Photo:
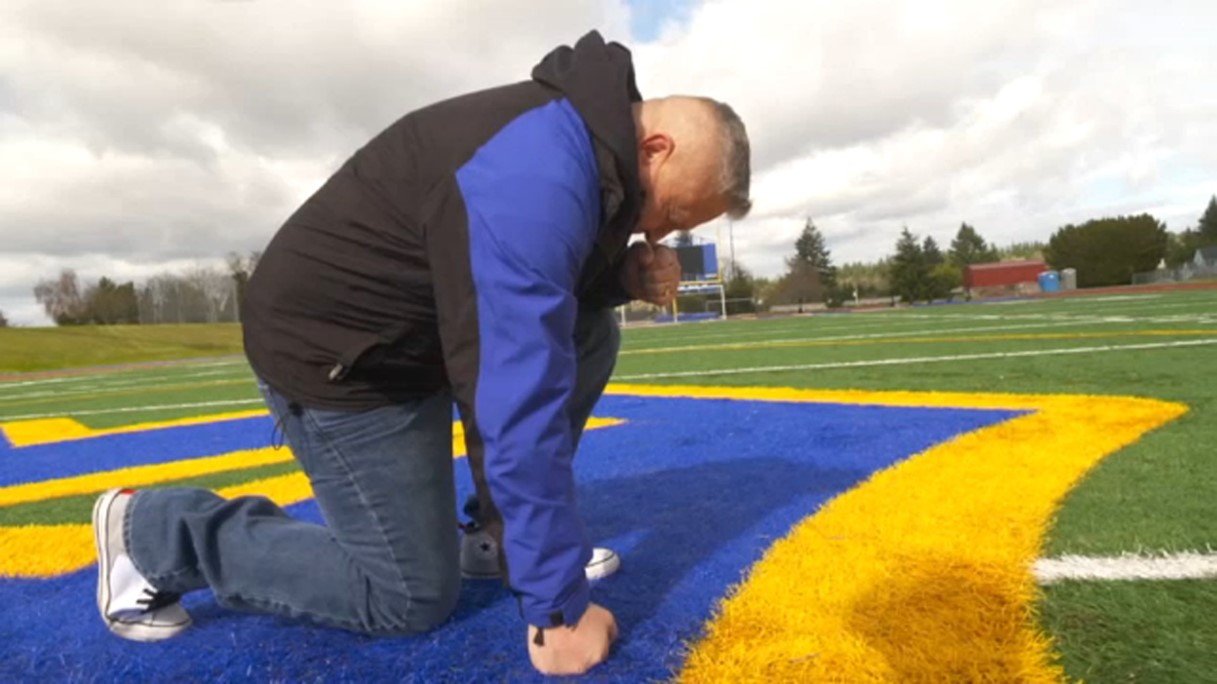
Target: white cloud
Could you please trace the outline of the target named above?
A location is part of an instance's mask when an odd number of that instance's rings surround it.
[[[902,225],[946,243],[965,219],[998,243],[1045,238],[1059,225],[1110,213],[1156,210],[1176,230],[1194,221],[1217,186],[1217,91],[1201,85],[1211,81],[1217,53],[1205,30],[1217,17],[1217,6],[1206,2],[1174,2],[1152,6],[1131,2],[993,2],[872,0],[863,2],[752,3],[727,1],[708,2],[688,25],[637,51],[643,92],[705,92],[734,104],[744,118],[754,143],[754,215],[736,226],[736,248],[743,262],[764,275],[779,272],[806,215],[816,218],[838,260],[870,260],[889,253]]]
[[[764,275],[777,273],[806,215],[815,217],[839,260],[871,259],[888,252],[902,224],[946,242],[963,219],[997,242],[1044,238],[1059,225],[1107,213],[1153,211],[1177,230],[1194,221],[1217,186],[1217,91],[1210,87],[1217,51],[1208,30],[1217,18],[1217,5],[1201,0],[1147,4],[1126,0],[964,2],[960,0],[887,0],[780,2],[712,0],[690,10],[687,21],[665,24],[658,40],[634,48],[643,94],[703,93],[728,101],[742,114],[754,141],[754,216],[735,225],[736,251],[743,262]],[[68,265],[91,277],[139,278],[164,267],[261,247],[288,214],[357,146],[404,112],[450,95],[524,78],[540,55],[592,27],[628,42],[629,10],[622,1],[360,3],[355,6],[280,2],[42,2],[5,2],[0,14],[0,309],[19,322],[44,322],[30,298],[34,281]]]

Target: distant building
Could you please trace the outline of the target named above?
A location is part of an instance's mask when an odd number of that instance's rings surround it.
[[[1194,266],[1198,268],[1208,268],[1217,267],[1217,244],[1205,247],[1199,248],[1195,253],[1192,261]]]
[[[964,285],[969,290],[1019,290],[1034,286],[1038,288],[1037,281],[1038,275],[1048,269],[1045,263],[1039,260],[1021,260],[967,265],[964,271]]]

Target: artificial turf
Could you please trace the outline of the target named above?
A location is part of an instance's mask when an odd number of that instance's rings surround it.
[[[1182,402],[1190,413],[1102,462],[1067,498],[1047,541],[1045,556],[1072,553],[1102,555],[1131,551],[1203,550],[1217,545],[1217,472],[1210,449],[1217,441],[1217,385],[1207,377],[1217,364],[1217,345],[1189,346],[931,362],[899,362],[915,358],[1205,341],[1217,338],[1217,289],[1176,293],[927,307],[876,313],[809,316],[627,329],[616,375],[632,382],[857,389],[1133,395]],[[1217,622],[1212,619],[1217,582],[1070,583],[1046,588],[1041,608],[1046,629],[1057,640],[1068,675],[1094,681],[1211,681],[1201,675],[1217,668],[1201,651],[1217,641]],[[0,383],[0,420],[39,415],[76,415],[81,422],[96,428],[257,407],[258,396],[248,367],[236,360],[222,360],[68,377],[52,385]],[[171,326],[102,332],[110,342],[87,336],[0,338],[0,363],[10,368],[49,368],[192,356],[213,348],[229,354],[237,337],[234,327]],[[65,503],[64,515],[78,519],[81,502]],[[820,365],[810,369],[763,370],[766,366]],[[0,515],[34,515],[17,507]],[[891,364],[828,367],[857,362]],[[669,373],[695,373],[680,377],[652,377]],[[125,346],[147,336],[135,349]]]
[[[816,509],[881,469],[955,436],[1008,420],[1017,411],[640,397],[605,396],[597,413],[625,420],[621,425],[587,433],[577,472],[580,508],[591,537],[616,549],[631,560],[617,576],[595,587],[593,597],[612,608],[624,632],[613,658],[596,669],[596,678],[606,681],[652,681],[670,676],[681,664],[687,645],[696,640],[714,605],[775,540]],[[189,636],[154,645],[129,643],[109,637],[90,611],[95,572],[88,568],[46,579],[0,581],[0,640],[6,651],[0,662],[0,678],[75,680],[120,675],[140,680],[217,679],[447,682],[536,680],[523,646],[524,629],[510,593],[496,582],[466,583],[455,616],[433,633],[413,638],[373,639],[278,618],[220,611],[207,594],[191,594],[187,604],[198,621]],[[234,421],[229,430],[265,438],[265,418]],[[209,426],[170,429],[161,439],[194,442]],[[468,469],[457,463],[457,501],[473,491]],[[310,501],[289,507],[294,516],[319,521],[317,506]],[[39,476],[16,466],[10,479],[28,481]],[[107,448],[125,453],[127,442],[115,438]],[[83,619],[52,619],[64,615],[88,616]]]

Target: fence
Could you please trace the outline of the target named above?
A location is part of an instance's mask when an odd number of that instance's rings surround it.
[[[1197,266],[1189,263],[1173,269],[1158,269],[1154,271],[1133,274],[1132,279],[1132,284],[1136,285],[1162,283],[1184,282],[1198,279],[1217,278],[1217,265]]]

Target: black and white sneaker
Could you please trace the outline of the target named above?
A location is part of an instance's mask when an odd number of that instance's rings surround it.
[[[180,595],[157,590],[136,569],[127,552],[123,530],[126,511],[135,492],[129,489],[112,489],[100,496],[94,506],[92,519],[98,559],[97,605],[103,620],[111,632],[123,638],[139,641],[157,641],[173,637],[189,627],[192,620],[179,603]]]
[[[470,579],[491,579],[498,578],[503,574],[499,559],[499,551],[498,544],[490,533],[475,523],[462,525],[463,533],[460,556],[461,575]],[[592,558],[585,567],[585,573],[588,579],[592,581],[605,578],[615,573],[621,566],[620,557],[611,549],[598,547],[593,549]]]

